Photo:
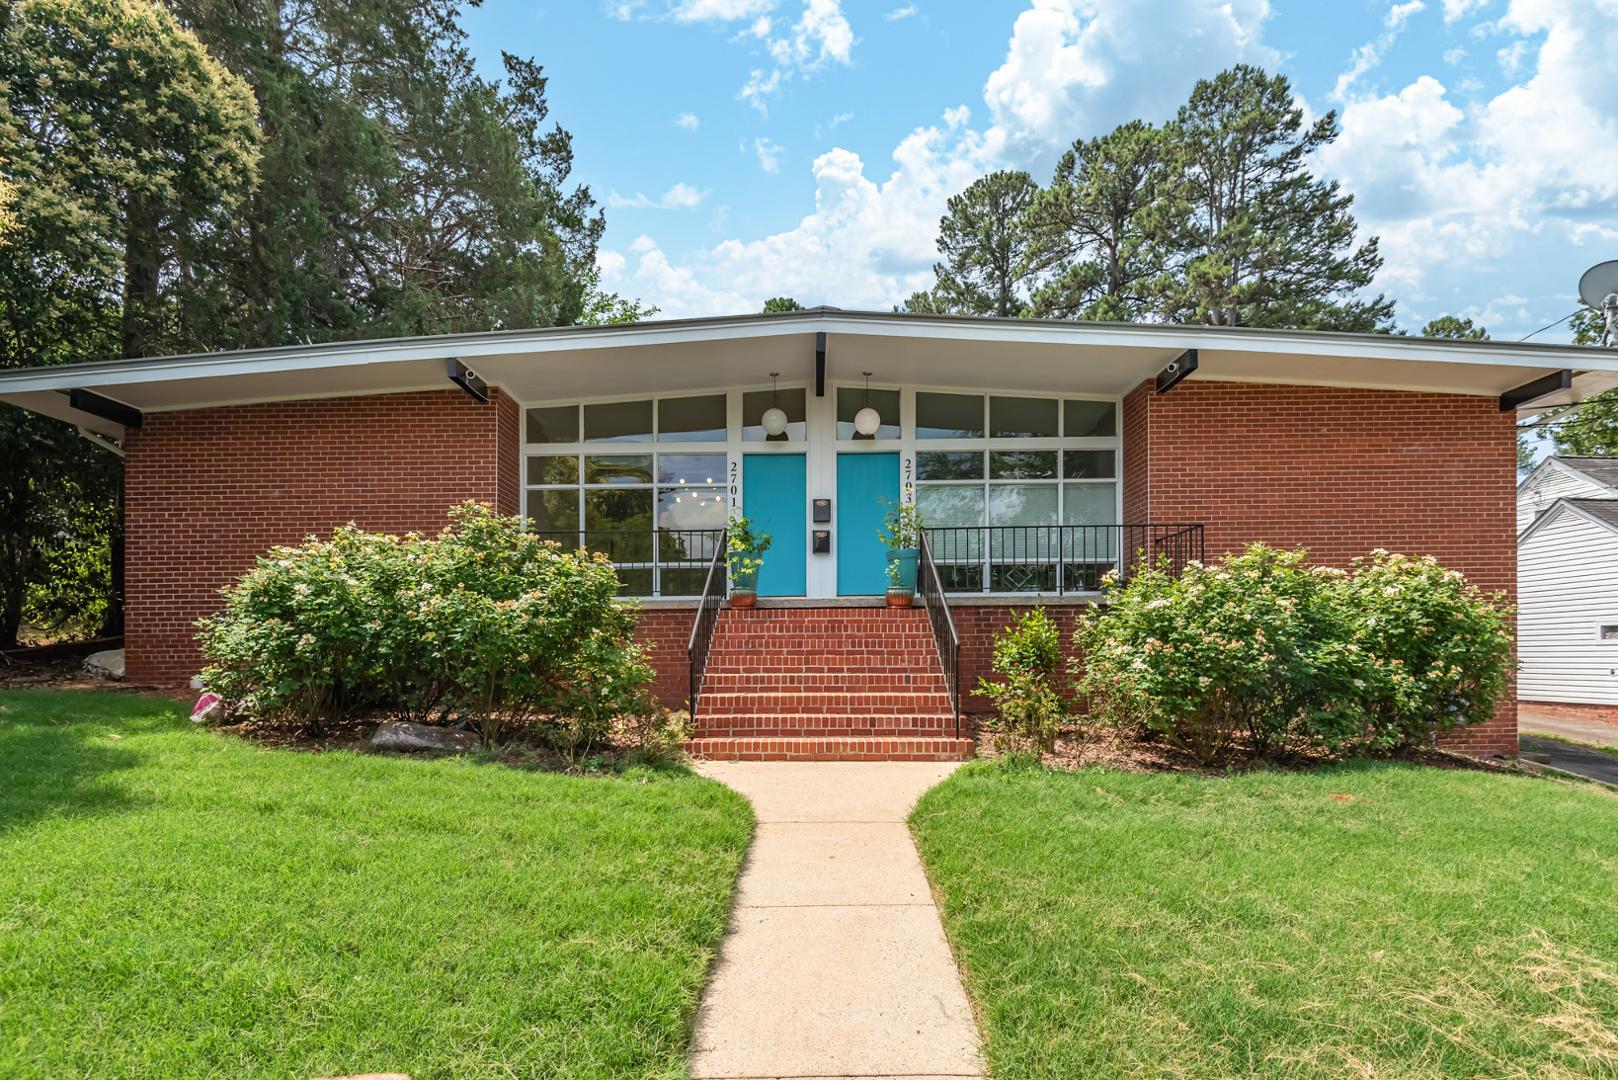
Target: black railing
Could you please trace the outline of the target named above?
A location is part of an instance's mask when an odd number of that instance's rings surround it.
[[[1190,561],[1204,558],[1205,546],[1203,525],[1128,524],[1124,525],[928,526],[925,531],[933,550],[944,593],[1065,593],[1101,591],[1103,577],[1116,570],[1122,578],[1143,559],[1154,562],[1165,557],[1176,573]]]
[[[660,528],[655,530],[594,530],[540,531],[537,535],[563,544],[605,554],[614,564],[625,584],[625,591],[634,595],[697,596],[703,591],[708,564],[724,549],[725,529],[673,530]]]
[[[952,709],[956,738],[960,735],[959,665],[960,641],[942,584],[927,535],[923,534],[920,539],[916,592],[922,603],[926,607],[934,641],[948,689]]]
[[[708,655],[727,588],[727,571],[725,546],[721,543],[710,563],[688,643],[689,682],[688,687],[688,706],[691,718],[695,719]]]

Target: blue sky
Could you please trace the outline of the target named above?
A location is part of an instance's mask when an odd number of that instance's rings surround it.
[[[937,220],[947,197],[992,168],[1025,168],[1043,183],[1064,147],[1132,118],[1167,119],[1197,79],[1243,60],[1288,74],[1307,112],[1338,111],[1344,134],[1314,165],[1354,193],[1363,235],[1380,235],[1387,263],[1377,286],[1399,301],[1399,322],[1412,330],[1439,313],[1478,317],[1497,338],[1518,338],[1574,310],[1579,272],[1618,251],[1618,0],[791,0],[488,0],[465,16],[474,55],[494,75],[502,49],[536,57],[549,73],[552,116],[575,136],[576,175],[606,208],[608,228],[600,259],[608,285],[678,316],[754,311],[771,294],[854,308],[884,308],[930,283]]]

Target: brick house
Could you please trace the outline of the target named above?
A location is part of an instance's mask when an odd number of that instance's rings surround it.
[[[1573,399],[1615,359],[1573,347],[1244,329],[955,318],[816,309],[795,313],[403,339],[93,363],[0,373],[0,399],[76,424],[126,457],[127,672],[133,680],[185,681],[198,667],[192,624],[260,551],[351,520],[374,531],[436,530],[457,501],[482,499],[565,541],[608,551],[645,609],[640,630],[658,670],[658,695],[675,706],[697,693],[698,751],[722,756],[953,757],[965,752],[957,712],[982,707],[966,691],[986,669],[993,635],[1021,608],[1046,603],[1064,626],[1097,597],[1100,574],[1141,550],[1214,556],[1256,541],[1307,546],[1319,562],[1340,564],[1375,547],[1435,555],[1486,589],[1514,593],[1516,566],[1514,421],[1519,411]],[[774,537],[752,613],[701,602],[729,509],[740,509]],[[902,612],[881,607],[887,556],[875,534],[886,507],[914,500],[930,527],[922,605]],[[1515,753],[1515,707],[1508,699],[1493,721],[1460,734],[1455,744],[1474,753]]]

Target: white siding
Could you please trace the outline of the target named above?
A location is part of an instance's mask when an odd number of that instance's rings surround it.
[[[1538,479],[1523,488],[1518,497],[1517,518],[1517,530],[1519,534],[1543,511],[1559,498],[1612,498],[1612,493],[1563,467],[1552,464],[1541,470]]]
[[[1518,696],[1524,700],[1618,704],[1618,642],[1598,642],[1597,625],[1618,622],[1618,534],[1569,510],[1561,509],[1519,547],[1518,646],[1519,661]]]

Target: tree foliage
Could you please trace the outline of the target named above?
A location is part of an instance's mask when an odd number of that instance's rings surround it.
[[[1031,238],[1023,217],[1040,189],[1025,171],[1000,171],[981,178],[948,200],[946,214],[941,218],[937,246],[944,259],[933,267],[938,281],[933,292],[944,309],[956,313],[1005,317],[1022,314],[1028,303],[1028,260]]]
[[[1490,339],[1487,329],[1474,323],[1472,318],[1444,315],[1431,320],[1422,327],[1421,336],[1429,338],[1486,341]]]
[[[784,313],[804,310],[803,305],[791,297],[779,296],[767,299],[762,308],[762,313],[766,314],[777,313]]]

